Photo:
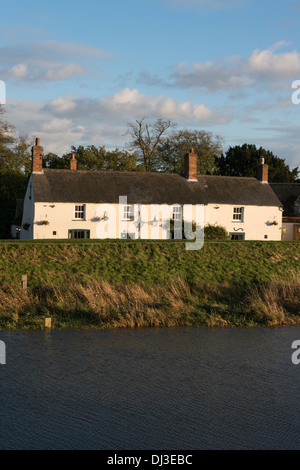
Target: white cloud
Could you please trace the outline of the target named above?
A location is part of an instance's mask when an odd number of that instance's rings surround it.
[[[44,66],[49,64],[53,65],[72,60],[87,60],[96,58],[101,59],[109,57],[111,55],[107,51],[84,44],[60,41],[42,41],[38,42],[26,42],[11,46],[6,46],[0,47],[0,62],[8,64],[26,62],[37,65],[38,64]]]
[[[75,117],[84,116],[85,120],[104,120],[108,117],[125,123],[136,116],[141,115],[154,115],[163,117],[169,119],[186,119],[195,120],[199,122],[209,122],[213,117],[213,112],[204,104],[199,103],[194,104],[188,101],[180,103],[171,97],[149,95],[141,93],[136,89],[125,88],[113,95],[105,97],[102,99],[92,99],[80,97],[60,97],[52,101],[46,105],[46,110],[50,111],[53,115],[60,116]]]
[[[99,106],[108,113],[112,113],[135,116],[136,115],[158,115],[170,119],[195,119],[198,121],[205,121],[211,118],[212,112],[205,104],[194,104],[187,102],[179,103],[174,98],[162,96],[155,96],[143,94],[136,89],[125,88],[111,97],[106,97]]]
[[[34,82],[67,80],[73,77],[82,75],[87,69],[87,65],[95,63],[95,61],[109,57],[110,54],[99,48],[92,47],[88,45],[68,42],[50,41],[43,41],[38,43],[19,44],[14,46],[0,48],[0,62],[5,68],[1,70],[1,74],[6,78],[20,79]]]
[[[41,131],[43,132],[50,133],[63,133],[68,130],[72,128],[72,121],[68,119],[61,119],[55,118],[51,120],[43,123],[41,127]]]
[[[76,106],[75,100],[72,99],[72,97],[58,97],[45,106],[45,108],[52,112],[52,113],[56,115],[72,113],[75,110]]]
[[[74,76],[78,76],[83,74],[85,70],[84,69],[84,68],[78,65],[74,64],[69,64],[67,65],[48,70],[47,71],[43,76],[43,80],[47,81],[51,81],[66,80],[73,77]]]
[[[272,48],[265,50],[261,50],[257,49],[252,52],[248,62],[250,72],[257,77],[268,78],[272,80],[288,80],[300,76],[300,54],[296,51],[277,54],[274,53]]]
[[[12,76],[15,78],[26,78],[28,73],[28,68],[26,64],[18,64],[14,66],[8,71],[12,74]]]
[[[104,145],[108,148],[123,147],[129,139],[127,123],[132,122],[139,116],[156,117],[157,115],[175,120],[181,128],[206,128],[217,129],[218,134],[223,134],[226,130],[231,128],[237,145],[238,131],[236,127],[236,121],[240,124],[245,121],[246,130],[241,142],[249,141],[248,131],[250,135],[250,143],[261,144],[264,148],[268,148],[282,158],[286,158],[289,165],[296,166],[299,162],[299,129],[288,125],[289,117],[281,128],[278,123],[276,129],[269,121],[269,128],[267,119],[264,123],[265,128],[255,121],[255,109],[248,109],[244,106],[238,108],[225,106],[212,110],[201,103],[195,104],[189,101],[178,102],[173,97],[155,96],[143,94],[136,89],[124,89],[119,92],[104,99],[94,99],[77,95],[69,95],[57,98],[47,103],[35,101],[17,100],[10,99],[6,105],[8,121],[14,124],[21,135],[28,135],[33,139],[39,136],[45,153],[52,152],[60,155],[71,150],[72,145]],[[232,127],[223,127],[231,122]],[[253,125],[259,125],[258,129],[253,128]],[[220,131],[220,125],[225,131]],[[275,131],[276,137],[271,136]],[[255,139],[251,135],[254,131]]]
[[[248,59],[243,59],[239,57],[231,57],[221,61],[201,62],[194,64],[190,67],[186,64],[180,63],[170,77],[172,86],[183,88],[193,88],[206,91],[213,91],[231,89],[235,91],[245,89],[249,87],[266,86],[270,86],[274,83],[290,80],[300,77],[300,54],[295,50],[291,52],[278,53],[277,49],[281,47],[290,45],[284,41],[280,41],[271,47],[265,50],[255,49],[250,55]],[[148,78],[148,83],[152,82]]]
[[[85,144],[104,145],[113,147],[126,145],[126,134],[128,122],[134,121],[138,116],[155,117],[159,116],[168,119],[179,121],[182,126],[228,122],[231,117],[226,116],[221,113],[215,113],[203,103],[193,103],[189,101],[178,102],[173,97],[149,95],[140,93],[138,89],[125,88],[114,94],[101,99],[94,99],[78,95],[61,96],[47,103],[22,100],[9,100],[7,107],[7,115],[8,121],[13,123],[21,135],[28,135],[33,138],[40,137],[46,153],[51,152],[61,154],[70,150],[72,145]]]
[[[244,66],[239,59],[233,64],[229,61],[224,64],[219,64],[211,62],[201,63],[194,64],[190,69],[186,67],[185,70],[182,65],[175,71],[172,77],[174,81],[173,84],[182,88],[193,88],[206,89],[210,91],[214,91],[222,89],[233,89],[250,86],[253,82],[253,78],[247,74]]]

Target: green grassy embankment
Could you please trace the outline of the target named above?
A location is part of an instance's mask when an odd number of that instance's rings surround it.
[[[92,328],[172,326],[276,326],[300,324],[300,242],[239,242],[205,243],[203,249],[196,251],[186,251],[184,243],[171,241],[161,242],[139,241],[66,242],[0,242],[0,329],[44,328],[44,318],[51,315],[53,328]],[[21,281],[23,273],[28,275],[28,289],[24,292]]]

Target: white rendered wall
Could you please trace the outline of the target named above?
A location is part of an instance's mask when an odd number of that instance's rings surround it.
[[[245,240],[281,240],[282,216],[282,212],[279,207],[257,206],[227,205],[216,204],[208,204],[205,208],[205,224],[220,225],[226,228],[229,233],[245,233]],[[239,221],[233,221],[233,213],[234,207],[244,207],[243,222]],[[272,224],[277,221],[277,225]]]
[[[163,205],[157,206],[146,205],[142,206],[135,205],[135,221],[127,221],[122,219],[123,213],[122,207],[117,204],[86,204],[85,220],[75,220],[74,213],[75,203],[54,203],[35,203],[33,234],[31,227],[26,233],[22,228],[21,239],[30,238],[41,239],[67,239],[69,230],[90,230],[90,238],[126,238],[128,233],[131,238],[154,239],[164,239],[169,238],[169,226],[168,221],[172,210],[172,206]],[[226,228],[229,233],[245,233],[245,240],[281,240],[282,214],[280,208],[260,206],[244,206],[244,212],[243,221],[233,221],[233,207],[243,207],[238,205],[208,204],[204,209],[205,224],[220,225]],[[27,192],[24,203],[24,214],[22,224],[33,216],[33,199],[29,201]],[[195,220],[195,212],[191,215],[186,212],[183,220]],[[78,201],[77,205],[82,205],[83,201]]]
[[[34,231],[34,239],[63,239],[68,238],[69,230],[90,230],[90,238],[97,238],[101,239],[112,238],[127,238],[127,233],[131,238],[154,239],[166,239],[170,238],[169,223],[173,210],[173,206],[163,205],[134,205],[134,221],[128,221],[123,219],[123,207],[118,204],[85,204],[85,220],[75,220],[75,206],[84,204],[80,201],[77,203],[35,203]],[[184,220],[194,220],[196,217],[195,207],[189,206],[184,207]],[[55,236],[52,232],[56,232]]]

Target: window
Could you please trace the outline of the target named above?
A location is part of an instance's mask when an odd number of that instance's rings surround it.
[[[230,239],[233,240],[245,240],[245,233],[230,233],[229,236],[230,234]]]
[[[123,216],[122,220],[132,220],[134,219],[133,210],[134,206],[132,205],[124,205],[123,208]]]
[[[74,215],[74,219],[79,220],[84,220],[85,218],[85,205],[75,205]]]
[[[173,210],[172,219],[175,220],[180,220],[178,221],[182,220],[182,208],[179,206],[175,206],[174,208],[173,206]]]
[[[233,212],[233,221],[236,221],[243,222],[244,216],[244,207],[234,207]]]
[[[71,239],[89,239],[90,237],[90,230],[69,230],[68,238]]]

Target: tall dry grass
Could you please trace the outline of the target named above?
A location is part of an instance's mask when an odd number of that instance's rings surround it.
[[[269,286],[262,288],[252,288],[248,300],[257,320],[260,322],[266,323],[271,326],[279,326],[289,324],[300,324],[300,273],[293,273],[289,279],[273,279]]]
[[[236,286],[225,283],[210,285],[206,282],[198,282],[191,288],[185,279],[178,277],[168,284],[155,284],[99,281],[87,276],[70,284],[30,287],[25,292],[22,287],[7,284],[0,286],[0,328],[42,328],[45,316],[51,315],[54,327],[60,328],[69,327],[111,327],[164,327],[205,325],[210,327],[217,326],[265,325],[274,326],[300,324],[300,273],[295,273],[288,280],[274,279],[266,286],[260,286],[240,292],[239,304],[236,304]]]
[[[192,296],[189,286],[183,279],[179,278],[170,285],[157,285],[153,286],[140,284],[118,283],[113,284],[106,281],[96,281],[91,277],[85,279],[84,285],[80,282],[64,286],[48,286],[30,289],[26,292],[19,286],[1,286],[0,291],[0,317],[9,319],[10,323],[21,323],[25,316],[35,315],[48,312],[54,314],[58,312],[81,312],[84,323],[84,313],[88,313],[89,322],[93,316],[95,325],[111,327],[141,327],[164,326],[179,326],[187,323],[187,315],[193,314],[195,310],[192,304]]]
[[[112,284],[106,281],[97,282],[91,278],[86,287],[81,284],[75,284],[69,291],[70,298],[68,302],[79,300],[91,310],[98,320],[102,323],[108,323],[113,327],[175,326],[180,324],[187,311],[192,312],[194,310],[188,302],[192,297],[189,287],[183,279],[179,278],[173,283],[168,285],[161,285],[151,286],[143,284],[134,284],[120,283]]]

